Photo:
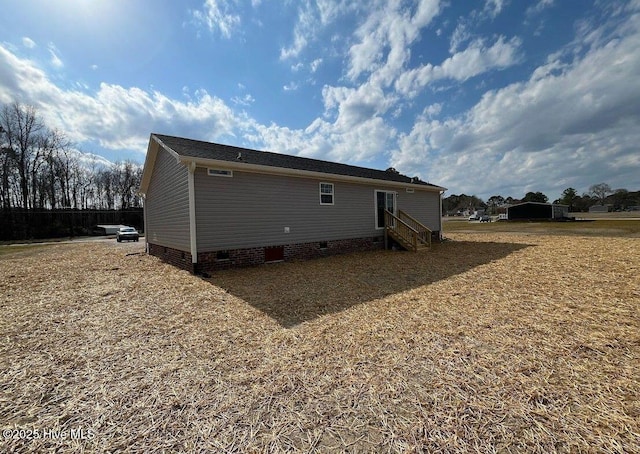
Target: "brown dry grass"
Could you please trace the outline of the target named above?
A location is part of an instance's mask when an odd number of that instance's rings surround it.
[[[640,239],[547,236],[456,233],[451,241],[423,253],[375,252],[220,273],[206,281],[138,253],[141,245],[92,244],[51,246],[0,255],[0,424],[3,429],[92,429],[93,440],[0,440],[0,450],[11,452],[461,452],[640,452]]]

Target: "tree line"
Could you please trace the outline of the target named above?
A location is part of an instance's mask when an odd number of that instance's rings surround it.
[[[15,102],[0,106],[0,206],[2,211],[1,236],[6,238],[9,231],[12,237],[24,238],[33,236],[39,227],[36,213],[46,211],[75,210],[124,210],[142,207],[142,201],[137,191],[141,181],[142,167],[131,161],[118,162],[106,165],[94,156],[78,150],[63,132],[47,127],[35,107]]]
[[[631,192],[626,189],[619,189],[613,190],[607,183],[600,183],[590,186],[589,191],[579,195],[576,189],[570,187],[564,190],[560,198],[553,201],[554,204],[568,205],[570,212],[585,212],[595,205],[608,205],[613,211],[623,211],[640,205],[640,191]],[[523,198],[519,199],[497,195],[492,196],[485,201],[473,195],[469,196],[464,194],[449,196],[443,199],[443,215],[450,215],[462,214],[463,212],[481,209],[487,210],[491,214],[497,214],[504,206],[525,202],[540,202],[545,203],[549,202],[549,198],[542,192],[527,192]]]
[[[39,209],[43,208],[108,209],[123,209],[141,206],[141,198],[137,193],[143,168],[131,161],[119,162],[106,166],[91,155],[78,151],[62,132],[47,127],[34,107],[14,103],[0,107],[0,180],[0,204],[5,208]]]

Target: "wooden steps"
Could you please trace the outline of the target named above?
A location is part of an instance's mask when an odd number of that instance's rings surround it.
[[[420,250],[429,248],[431,245],[431,230],[415,219],[400,209],[397,216],[388,211],[385,211],[385,236],[390,237],[407,250],[416,252]]]

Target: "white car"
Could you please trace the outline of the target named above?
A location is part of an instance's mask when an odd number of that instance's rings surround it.
[[[116,238],[117,242],[125,241],[134,241],[139,242],[139,232],[135,228],[131,227],[121,227],[116,234]]]

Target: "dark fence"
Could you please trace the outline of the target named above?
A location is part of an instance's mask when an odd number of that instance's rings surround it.
[[[122,210],[90,210],[61,209],[49,210],[45,209],[31,210],[18,209],[14,208],[0,211],[0,241],[71,237],[104,234],[104,231],[97,228],[100,224],[113,225],[121,224],[134,227],[141,231],[144,227],[143,208],[134,208]]]

